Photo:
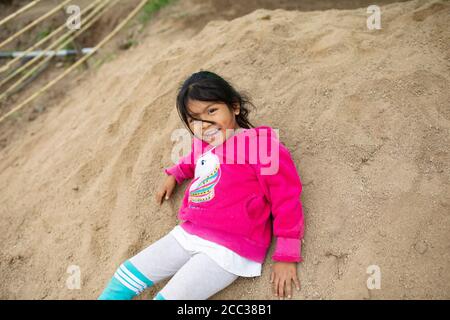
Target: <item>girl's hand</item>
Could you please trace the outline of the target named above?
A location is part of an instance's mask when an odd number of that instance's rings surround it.
[[[167,200],[168,200],[176,186],[177,183],[175,178],[171,175],[168,175],[163,185],[160,189],[156,194],[156,202],[160,205],[162,204],[164,196],[166,201]]]
[[[286,292],[288,298],[290,299],[292,296],[291,281],[293,281],[295,285],[297,290],[300,290],[300,284],[297,275],[297,262],[275,262],[272,268],[270,282],[274,285],[272,286],[274,295],[279,297],[279,299],[284,298]]]

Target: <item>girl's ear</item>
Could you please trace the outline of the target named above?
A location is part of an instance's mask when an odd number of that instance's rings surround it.
[[[237,116],[240,112],[239,104],[237,103],[233,105],[234,109],[235,116],[236,114]]]

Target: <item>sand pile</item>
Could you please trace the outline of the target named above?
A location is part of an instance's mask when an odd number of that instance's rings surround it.
[[[450,298],[450,106],[450,47],[450,3],[443,1],[413,1],[382,6],[382,30],[367,30],[366,9],[316,11],[308,12],[260,9],[231,21],[212,21],[197,35],[183,39],[157,36],[167,25],[155,25],[154,34],[144,43],[78,81],[78,86],[68,90],[66,98],[40,121],[30,123],[22,139],[7,146],[0,153],[0,212],[1,218],[0,299],[95,299],[120,263],[167,233],[176,223],[184,185],[170,202],[159,207],[154,203],[153,194],[165,177],[161,168],[171,165],[171,133],[182,126],[174,106],[177,87],[186,76],[202,68],[212,70],[231,80],[238,88],[251,93],[259,111],[251,117],[255,125],[269,125],[279,129],[282,142],[291,150],[304,185],[303,200],[306,223],[304,262],[298,267],[302,289],[293,299],[346,298],[369,299],[392,298]],[[272,247],[260,278],[241,278],[213,299],[272,299],[269,282]],[[368,291],[366,284],[369,265],[379,265],[381,272],[381,289]],[[81,290],[69,290],[66,286],[69,265],[78,265],[81,271]],[[164,282],[146,291],[142,299],[151,299]]]

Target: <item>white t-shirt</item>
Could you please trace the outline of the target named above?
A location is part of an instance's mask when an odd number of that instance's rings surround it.
[[[191,234],[187,232],[179,225],[169,232],[175,237],[184,249],[193,252],[201,252],[206,254],[223,268],[228,271],[236,275],[244,277],[253,277],[261,275],[262,264],[251,260],[241,256],[226,247],[211,241],[202,238],[196,235]]]

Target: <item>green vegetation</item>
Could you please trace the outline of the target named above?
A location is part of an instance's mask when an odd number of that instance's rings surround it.
[[[70,41],[70,42],[66,44],[63,48],[63,50],[75,50],[75,46],[73,42],[74,41]]]
[[[92,62],[93,62],[91,66],[95,69],[97,69],[102,65],[107,62],[114,60],[117,56],[115,53],[107,53],[102,56],[99,57],[99,56],[91,58]]]
[[[141,13],[139,17],[139,21],[144,24],[146,24],[151,18],[154,13],[158,11],[165,6],[172,2],[177,1],[175,0],[149,0],[144,6]]]
[[[119,46],[121,48],[119,49],[125,50],[131,48],[133,46],[137,45],[138,43],[138,41],[134,39],[130,39],[132,38],[128,39]]]
[[[47,36],[52,32],[52,28],[49,28],[49,27],[45,29],[38,32],[36,36],[36,41],[34,42],[37,42],[41,40]]]

